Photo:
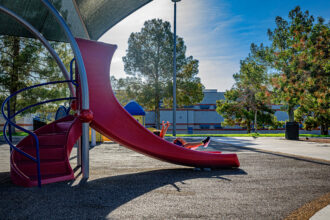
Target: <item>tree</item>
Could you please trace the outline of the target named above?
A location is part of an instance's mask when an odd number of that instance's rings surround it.
[[[172,81],[173,61],[173,34],[170,29],[171,29],[170,23],[166,21],[165,22],[160,19],[154,19],[145,22],[143,27],[140,32],[131,34],[128,40],[128,48],[126,56],[123,59],[125,71],[130,77],[123,81],[127,95],[136,99],[143,107],[154,110],[156,115],[155,120],[155,124],[159,129],[160,111],[160,101],[163,101],[164,106],[168,107],[172,107],[172,91],[173,85]],[[197,76],[198,72],[198,61],[191,56],[186,57],[186,47],[182,38],[177,37],[177,98],[177,102],[178,106],[188,105],[197,103],[201,101],[203,97],[203,87],[200,80]]]
[[[269,83],[268,79],[266,66],[262,64],[256,56],[255,57],[252,52],[246,59],[240,61],[240,69],[239,73],[234,74],[235,83],[232,89],[226,91],[225,96],[225,100],[217,100],[217,112],[225,118],[224,125],[232,125],[238,124],[243,127],[247,127],[247,132],[250,133],[253,121],[255,129],[257,129],[258,125],[272,124],[274,111],[270,107],[270,94],[267,87]],[[251,51],[254,52],[253,49],[253,45],[251,45]]]
[[[144,94],[148,95],[147,91],[143,91],[143,89],[148,89],[143,87],[147,86],[139,78],[133,77],[129,77],[117,79],[113,76],[111,76],[111,84],[114,91],[117,99],[121,104],[123,106],[125,106],[129,101],[134,100],[138,102],[139,103],[143,103],[145,98],[147,98],[142,95]],[[146,105],[143,106],[146,107]]]
[[[49,81],[58,80],[63,80],[62,75],[54,60],[38,40],[19,37],[9,36],[0,36],[0,89],[1,93],[0,98],[1,104],[6,97],[21,89],[37,84]],[[64,97],[68,95],[68,90],[65,84],[59,84],[55,86],[40,87],[20,93],[19,95],[12,97],[10,105],[11,106],[10,113],[12,116],[17,110],[46,99]],[[66,44],[53,42],[52,45],[61,57],[64,62],[68,67],[69,64],[69,58],[71,55],[71,51]],[[25,112],[46,111],[53,110],[58,106],[55,104],[47,104],[49,105],[37,106]]]
[[[289,121],[297,120],[300,122],[305,122],[305,128],[309,129],[321,126],[321,134],[328,134],[329,118],[329,50],[330,41],[329,38],[329,24],[324,24],[324,18],[318,18],[318,22],[314,24],[314,17],[309,15],[308,11],[302,12],[298,6],[293,10],[289,14],[290,21],[288,22],[280,17],[276,18],[277,27],[273,32],[269,30],[269,35],[272,42],[272,55],[273,53],[272,66],[280,72],[273,78],[274,93],[277,94],[277,101],[284,104],[288,107]],[[294,117],[295,113],[299,115]],[[298,110],[294,111],[295,107]]]
[[[314,20],[313,16],[309,15],[308,11],[302,12],[299,6],[289,12],[290,21],[289,22],[278,16],[276,18],[276,27],[273,31],[268,30],[269,37],[272,42],[269,60],[272,67],[279,71],[279,73],[275,75],[272,80],[276,97],[275,101],[285,105],[287,108],[290,123],[294,121],[294,109],[300,104],[305,90],[304,85],[305,76],[303,69],[305,63],[298,59],[299,55],[304,51],[305,47],[301,47],[300,42],[304,41],[306,36],[308,36],[312,28]]]
[[[327,108],[324,107],[325,103],[317,101],[317,98],[311,95],[309,95],[305,100],[305,101],[304,105],[299,106],[295,112],[295,120],[301,123],[303,123],[305,131],[306,130],[310,130],[318,128],[320,125],[321,129],[321,134],[324,135],[328,135],[328,130],[330,119],[330,114],[329,97],[325,97],[328,99]]]
[[[330,98],[330,89],[329,85],[330,77],[330,61],[329,57],[330,45],[330,23],[324,24],[324,18],[318,18],[318,23],[314,25],[309,35],[300,40],[297,46],[305,48],[303,52],[296,58],[302,65],[305,77],[304,83],[305,93],[301,100],[303,100],[296,112],[297,115],[296,120],[304,123],[304,128],[308,130],[314,129],[320,126],[321,128],[321,134],[326,135],[328,134],[328,128],[330,124],[330,108],[329,104]]]

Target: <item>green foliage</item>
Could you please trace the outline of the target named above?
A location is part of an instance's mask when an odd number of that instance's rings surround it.
[[[270,99],[270,93],[268,89],[269,79],[267,72],[267,68],[262,61],[255,54],[262,51],[262,48],[257,48],[252,43],[251,48],[251,54],[245,59],[240,61],[240,71],[233,75],[235,83],[232,89],[226,91],[225,96],[225,100],[217,100],[217,112],[224,117],[224,121],[223,125],[228,126],[233,126],[237,124],[247,128],[247,132],[250,133],[253,122],[253,120],[256,128],[266,125],[272,124],[273,120],[273,110],[269,107]]]
[[[328,95],[325,98],[327,99],[327,108],[322,106],[324,102],[319,102],[317,101],[317,97],[310,95],[303,100],[305,100],[304,105],[299,106],[295,112],[295,120],[301,123],[303,123],[305,131],[306,130],[310,130],[318,128],[320,125],[321,129],[321,134],[326,135],[328,134],[328,129],[330,122],[330,112]]]
[[[285,121],[278,121],[276,116],[273,116],[272,121],[269,125],[270,126],[267,126],[269,130],[276,130],[280,128],[283,128],[285,124]]]
[[[314,17],[310,15],[308,11],[302,12],[299,6],[289,12],[289,21],[280,17],[276,17],[276,28],[272,31],[268,29],[268,34],[272,43],[270,47],[263,48],[253,45],[253,53],[268,65],[274,73],[271,80],[273,102],[282,105],[282,109],[288,111],[290,121],[296,120],[304,124],[304,128],[309,130],[321,126],[321,134],[328,134],[329,120],[329,99],[330,61],[329,57],[330,35],[329,27],[330,23],[325,23],[324,18],[318,18],[316,23]]]
[[[38,40],[32,39],[9,36],[0,36],[0,99],[1,104],[5,98],[19,90],[33,85],[50,81],[61,80],[65,80],[61,72],[56,63],[49,53]],[[65,97],[69,96],[69,91],[67,88],[67,84],[56,84],[58,85],[53,85],[35,88],[21,93],[11,99],[11,114],[29,105],[42,101],[55,98]],[[50,43],[59,55],[64,63],[68,67],[72,54],[70,49],[67,44],[55,42]],[[44,112],[55,111],[59,103],[52,103],[35,107],[24,112],[24,114],[34,112]]]
[[[301,104],[297,111],[298,117],[297,118],[300,122],[304,122],[304,129],[310,130],[314,128],[321,127],[321,134],[328,134],[328,128],[330,124],[330,108],[329,104],[330,98],[330,89],[329,85],[330,77],[330,60],[329,56],[330,46],[330,23],[324,24],[323,18],[318,18],[318,22],[313,26],[309,35],[299,42],[298,46],[304,48],[304,51],[296,58],[298,61],[303,63],[302,68],[305,78],[303,82],[305,94],[301,98]]]
[[[329,23],[325,24],[323,18],[319,18],[315,24],[314,17],[309,15],[308,11],[303,12],[297,7],[289,13],[289,23],[280,17],[276,18],[277,27],[273,32],[269,30],[269,35],[272,42],[272,50],[273,60],[272,65],[280,72],[273,79],[274,93],[276,94],[277,100],[288,107],[290,121],[293,121],[294,112],[294,108],[298,108],[294,113],[299,115],[295,119],[304,124],[304,128],[309,129],[316,128],[321,125],[321,134],[328,134],[329,118],[329,93],[330,65],[329,52],[330,38]]]
[[[154,19],[145,22],[143,27],[140,32],[131,34],[128,40],[128,48],[126,56],[123,59],[126,74],[130,75],[125,79],[120,79],[116,81],[120,91],[116,93],[118,99],[124,104],[129,99],[134,99],[146,109],[155,110],[156,116],[156,125],[159,126],[159,116],[160,100],[165,107],[172,107],[172,91],[173,85],[172,81],[173,67],[173,34],[171,31],[170,23],[166,21],[165,22],[160,19]],[[197,76],[198,72],[198,60],[194,60],[192,56],[186,57],[186,47],[182,38],[177,37],[177,105],[180,106],[195,104],[201,101],[203,97],[203,87],[200,80]]]
[[[304,43],[310,34],[312,29],[314,20],[313,16],[310,16],[308,11],[302,12],[298,6],[295,9],[289,12],[289,21],[284,20],[282,17],[276,17],[276,27],[273,31],[268,30],[269,37],[272,42],[271,50],[269,51],[272,58],[269,59],[271,66],[277,70],[278,74],[274,75],[272,82],[274,88],[274,92],[276,95],[274,100],[278,103],[287,105],[288,107],[289,121],[294,121],[294,108],[301,103],[301,99],[304,95],[305,91],[304,82],[306,79],[305,69],[306,61],[299,58],[306,50]]]
[[[186,58],[185,63],[181,68],[177,70],[177,106],[181,107],[198,103],[203,99],[203,92],[204,86],[203,86],[199,77],[197,77],[198,71],[198,60],[192,59],[194,57],[190,56]],[[163,103],[164,107],[172,108],[173,104],[173,88],[172,79],[167,82],[167,85],[164,90]]]

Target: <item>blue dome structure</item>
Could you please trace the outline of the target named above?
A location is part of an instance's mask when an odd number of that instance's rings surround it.
[[[145,116],[146,113],[145,112],[143,108],[135,101],[131,101],[124,107],[126,111],[128,111],[131,115],[135,116],[133,115],[140,115]]]

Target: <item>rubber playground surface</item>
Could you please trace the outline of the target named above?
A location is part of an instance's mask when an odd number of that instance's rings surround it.
[[[197,171],[190,167],[179,166],[159,161],[131,151],[114,143],[104,143],[93,148],[90,152],[90,177],[88,182],[81,181],[80,169],[76,169],[76,180],[72,181],[45,185],[41,188],[24,188],[13,185],[10,180],[9,169],[9,146],[0,142],[0,213],[1,219],[168,219],[284,219],[290,216],[294,219],[310,219],[312,210],[310,204],[323,198],[325,202],[330,196],[330,160],[320,160],[305,156],[274,152],[267,150],[251,148],[243,141],[241,145],[237,143],[233,144],[228,141],[217,140],[211,142],[208,150],[219,150],[224,153],[231,152],[237,153],[241,164],[240,169],[223,169],[208,171]],[[76,162],[76,148],[71,155],[71,164],[74,169]],[[330,148],[329,144],[312,143],[317,147]],[[273,140],[265,138],[265,143]],[[262,143],[262,138],[257,139]]]

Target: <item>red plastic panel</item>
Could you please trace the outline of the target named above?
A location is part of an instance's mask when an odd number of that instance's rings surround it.
[[[80,39],[76,39],[80,48],[83,58],[87,74],[89,91],[90,109],[93,113],[94,117],[91,123],[91,127],[113,140],[131,149],[158,159],[177,164],[198,167],[239,167],[239,162],[236,154],[222,154],[202,152],[186,149],[178,146],[166,141],[147,130],[130,115],[120,104],[116,99],[113,93],[110,83],[110,63],[117,46],[98,42]]]

